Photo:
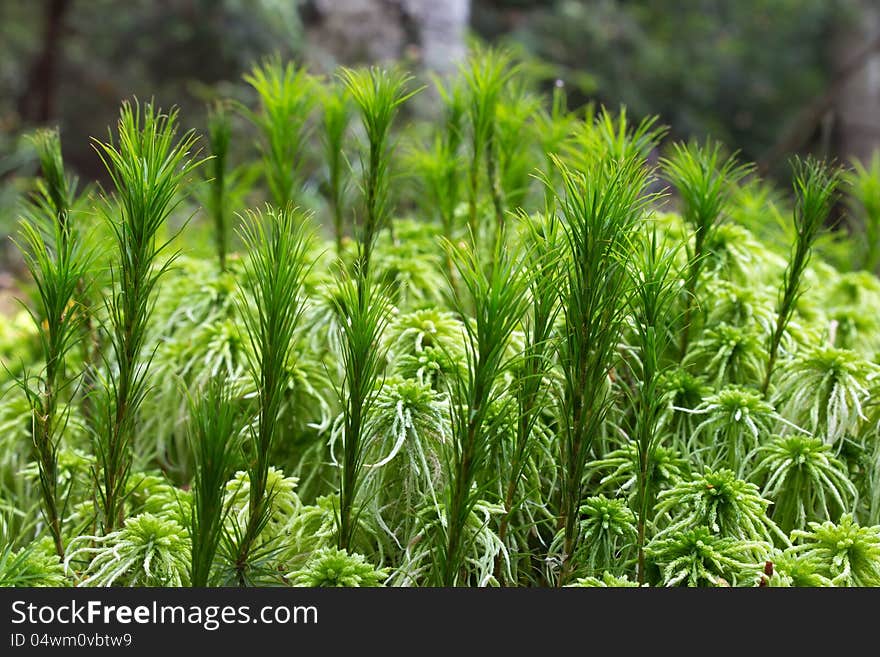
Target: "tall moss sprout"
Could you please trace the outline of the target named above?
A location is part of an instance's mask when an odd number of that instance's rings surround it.
[[[470,161],[468,175],[469,228],[471,233],[479,243],[482,228],[479,219],[479,201],[482,179],[486,181],[495,217],[495,235],[503,228],[505,211],[499,174],[497,134],[498,110],[504,88],[514,72],[510,55],[501,50],[489,49],[474,55],[463,65],[462,74],[465,81],[466,107],[470,130]],[[480,176],[483,170],[486,177]]]
[[[132,448],[137,426],[137,415],[149,388],[148,370],[150,359],[144,356],[149,322],[158,283],[170,265],[161,231],[167,219],[180,202],[185,183],[200,161],[194,158],[196,139],[193,131],[177,136],[177,110],[164,114],[151,103],[142,106],[125,102],[118,123],[118,140],[94,143],[115,187],[115,196],[105,198],[104,216],[111,229],[117,253],[111,267],[114,290],[106,301],[109,316],[110,350],[106,360],[113,363],[105,383],[101,423],[95,444],[98,461],[95,473],[102,525],[107,532],[122,524],[127,482],[133,459]]]
[[[625,317],[626,301],[632,283],[627,272],[635,232],[639,227],[648,198],[646,190],[648,172],[640,155],[620,160],[607,156],[598,160],[589,171],[575,171],[556,159],[563,188],[558,207],[567,248],[567,265],[560,288],[564,333],[557,352],[563,379],[561,428],[558,437],[558,460],[560,489],[559,528],[563,535],[561,582],[570,575],[569,561],[575,549],[578,535],[578,511],[583,494],[584,474],[594,437],[601,433],[610,409],[609,376]]]
[[[677,251],[660,244],[655,230],[645,242],[632,262],[633,290],[630,302],[633,314],[638,352],[634,369],[638,382],[635,402],[636,412],[633,434],[638,460],[636,483],[637,528],[636,545],[638,567],[637,576],[639,584],[645,583],[645,558],[644,551],[647,523],[658,492],[657,483],[652,476],[656,452],[662,432],[663,415],[666,408],[666,395],[662,388],[662,375],[668,364],[664,362],[664,355],[670,345],[675,299],[678,292],[675,274],[675,259]]]
[[[279,57],[266,60],[254,67],[244,78],[257,94],[260,107],[255,111],[245,110],[246,114],[258,129],[260,136],[259,148],[262,156],[264,175],[267,181],[273,203],[281,209],[290,203],[297,204],[301,202],[301,174],[309,125],[308,119],[316,101],[315,81],[306,70],[291,62],[282,63]]]
[[[452,437],[447,458],[447,466],[450,479],[443,506],[444,519],[436,553],[438,583],[448,586],[461,584],[461,578],[469,547],[465,530],[471,514],[481,498],[481,488],[487,484],[480,476],[488,461],[492,433],[490,407],[498,397],[501,376],[511,364],[506,349],[512,332],[522,318],[527,306],[528,281],[524,271],[525,264],[522,255],[502,253],[500,245],[490,264],[483,264],[476,252],[475,244],[462,247],[446,244],[461,280],[462,294],[452,301],[462,314],[469,303],[474,309],[474,322],[465,323],[465,342],[467,369],[451,381]]]
[[[342,256],[345,227],[346,195],[347,182],[346,171],[348,164],[345,154],[344,145],[346,133],[350,123],[352,111],[352,104],[347,90],[344,86],[330,82],[325,88],[322,111],[323,142],[326,157],[328,194],[332,215],[337,255]]]
[[[81,327],[88,310],[83,307],[83,283],[91,265],[91,256],[84,244],[81,225],[73,211],[76,200],[76,180],[69,177],[64,170],[58,133],[54,131],[40,131],[32,139],[41,163],[42,178],[27,208],[17,243],[36,288],[34,310],[29,310],[39,337],[42,371],[34,376],[26,367],[17,380],[26,397],[31,414],[31,438],[34,456],[38,466],[43,513],[59,558],[64,558],[63,524],[67,500],[60,482],[58,456],[61,440],[66,428],[69,411],[67,407],[78,377],[67,370],[67,355],[82,336]]]
[[[559,312],[557,289],[560,279],[561,232],[557,218],[551,214],[541,223],[529,217],[524,218],[528,249],[527,266],[532,272],[528,277],[529,307],[523,319],[525,342],[521,360],[512,369],[517,379],[513,393],[516,400],[517,421],[512,448],[506,458],[507,466],[503,503],[506,512],[500,523],[498,535],[502,543],[506,540],[512,516],[520,502],[519,489],[536,446],[533,434],[542,414],[552,404],[548,379],[552,376],[553,328]]]
[[[766,396],[770,385],[783,335],[795,311],[797,301],[802,293],[802,278],[811,256],[814,244],[831,208],[839,182],[839,171],[830,169],[824,164],[815,160],[794,160],[794,187],[796,203],[793,215],[795,234],[795,240],[780,291],[776,308],[777,320],[768,344],[768,361],[761,389]]]
[[[689,265],[686,277],[683,324],[681,335],[681,353],[686,353],[693,330],[692,325],[697,286],[707,255],[706,247],[729,205],[733,186],[751,171],[748,165],[737,164],[734,154],[725,158],[720,144],[708,141],[704,144],[674,145],[672,155],[663,161],[664,171],[681,198],[683,218],[693,232],[693,242],[688,244],[688,257]]]
[[[310,237],[307,227],[309,215],[296,208],[290,206],[280,209],[267,208],[266,212],[248,212],[240,236],[249,250],[242,287],[243,297],[240,312],[249,340],[248,365],[256,392],[256,417],[248,432],[249,489],[247,522],[235,538],[235,567],[240,583],[246,583],[251,553],[269,517],[274,491],[267,486],[270,466],[269,459],[279,434],[279,415],[291,380],[290,361],[294,342],[303,312],[302,290],[306,273],[310,266],[308,255]]]
[[[382,375],[381,334],[389,318],[383,292],[372,277],[371,262],[379,232],[390,222],[390,131],[392,123],[401,105],[417,91],[406,91],[411,76],[398,72],[374,67],[360,70],[342,69],[340,77],[358,109],[366,133],[367,151],[361,162],[363,206],[356,223],[357,255],[352,271],[343,275],[341,295],[336,302],[343,329],[342,363],[344,375],[343,386],[344,428],[342,449],[338,544],[339,549],[350,550],[357,525],[357,505],[366,445],[365,424],[377,392],[376,382]]]
[[[190,521],[191,551],[190,581],[193,586],[204,587],[212,583],[211,576],[214,559],[221,542],[226,518],[229,511],[225,496],[226,484],[232,475],[239,456],[238,428],[238,417],[227,385],[220,379],[214,379],[201,393],[198,399],[190,400],[190,418],[189,437],[195,463]]]

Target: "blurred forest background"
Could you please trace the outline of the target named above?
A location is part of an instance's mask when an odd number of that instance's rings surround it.
[[[535,87],[549,90],[561,79],[573,108],[592,100],[616,108],[623,104],[636,118],[657,113],[675,138],[712,135],[757,163],[770,176],[785,176],[787,155],[808,151],[846,161],[856,157],[867,160],[880,139],[880,10],[875,0],[251,0],[0,0],[0,238],[14,227],[16,199],[28,186],[36,166],[24,135],[39,125],[59,125],[67,161],[84,180],[100,179],[102,171],[88,136],[105,136],[124,97],[154,98],[161,106],[179,105],[185,126],[202,128],[207,103],[221,95],[249,101],[241,76],[260,57],[275,53],[306,62],[313,71],[330,71],[335,65],[397,60],[413,70],[444,73],[455,69],[472,39],[507,45],[522,59]],[[421,94],[417,111],[431,116],[431,94]]]

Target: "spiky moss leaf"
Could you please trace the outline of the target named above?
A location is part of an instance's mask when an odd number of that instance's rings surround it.
[[[559,456],[560,506],[558,514],[565,524],[564,560],[570,558],[577,532],[577,510],[584,495],[584,471],[593,442],[604,431],[609,412],[613,407],[608,377],[616,359],[617,347],[626,322],[625,309],[632,281],[628,267],[651,197],[647,190],[651,175],[642,158],[642,147],[653,142],[651,122],[644,122],[633,131],[628,131],[623,115],[619,121],[620,132],[605,141],[607,151],[583,170],[575,171],[556,161],[564,192],[558,196],[561,224],[569,257],[562,276],[560,300],[565,326],[556,349],[563,386],[560,404]],[[607,451],[600,438],[599,453]],[[600,121],[611,123],[606,113]]]
[[[826,442],[840,449],[844,438],[858,435],[861,423],[867,419],[863,408],[869,400],[872,383],[880,374],[880,367],[866,360],[853,351],[831,347],[820,346],[799,353],[793,358],[783,363],[780,369],[774,399],[786,417],[815,434],[824,437]]]
[[[406,219],[396,219],[394,225],[394,241],[388,233],[381,233],[377,239],[374,261],[376,281],[391,290],[394,303],[402,310],[436,307],[444,305],[444,292],[447,286],[443,273],[443,262],[442,253],[437,247],[437,238],[441,235],[437,225]]]
[[[32,411],[25,395],[19,386],[12,381],[4,385],[0,383],[0,486],[13,486],[23,469],[28,468],[33,459],[31,430],[33,419]],[[88,433],[78,405],[73,404],[69,406],[64,435],[64,445],[74,450],[88,450]]]
[[[806,289],[804,274],[810,261],[816,240],[826,222],[831,206],[835,203],[837,187],[840,181],[840,170],[810,157],[804,160],[795,156],[792,161],[794,190],[796,199],[793,212],[793,242],[776,305],[777,317],[776,325],[768,343],[769,360],[761,388],[762,394],[767,395],[779,354],[779,349],[784,333],[789,326],[797,309],[809,321],[809,315],[799,303],[804,297],[803,293]]]
[[[567,142],[563,144],[562,151],[571,165],[585,171],[598,159],[605,157],[613,159],[624,159],[637,157],[646,158],[667,132],[667,128],[659,124],[657,116],[645,117],[637,123],[627,112],[626,107],[622,106],[618,113],[603,107],[598,110],[593,106],[587,109],[585,120],[577,125]]]
[[[795,544],[789,551],[791,555],[801,559],[813,560],[817,566],[818,572],[829,579],[836,586],[880,586],[880,526],[862,527],[853,518],[852,514],[844,514],[837,525],[830,521],[821,523],[813,522],[809,523],[809,530],[796,529],[791,533]]]
[[[413,77],[400,69],[373,67],[354,70],[340,66],[337,75],[359,112],[365,139],[358,156],[362,164],[360,186],[362,192],[363,210],[355,213],[354,232],[358,244],[355,268],[365,280],[369,277],[370,265],[377,238],[390,220],[393,209],[391,198],[391,165],[393,148],[390,133],[392,125],[402,105],[422,89],[411,90],[407,89]],[[341,498],[342,534],[348,534],[349,491],[347,483],[342,486]]]
[[[656,509],[657,518],[668,517],[668,524],[657,536],[664,536],[692,528],[703,527],[720,536],[749,541],[762,541],[771,543],[776,539],[784,545],[788,544],[787,536],[766,516],[770,501],[762,498],[756,485],[737,478],[731,470],[722,469],[715,471],[709,470],[688,480],[684,480],[671,489],[659,493]]]
[[[768,357],[761,336],[753,330],[745,329],[722,322],[708,327],[696,341],[692,343],[683,362],[684,366],[707,377],[717,390],[726,384],[745,384],[760,380]]]
[[[72,585],[69,579],[65,576],[64,567],[57,554],[50,539],[47,537],[37,542],[13,552],[10,545],[0,551],[0,587],[63,587]]]
[[[611,491],[616,495],[626,494],[630,502],[634,504],[637,491],[636,485],[639,465],[638,448],[636,442],[629,442],[624,446],[607,454],[604,458],[591,462],[589,470],[603,476],[598,481],[598,489],[602,491]],[[669,489],[689,473],[689,465],[677,449],[656,445],[652,451],[649,459],[648,488],[658,492]]]
[[[810,348],[825,342],[829,341],[830,318],[828,312],[830,307],[826,301],[822,299],[822,286],[834,286],[840,278],[840,273],[830,265],[817,259],[812,261],[803,273],[801,293],[795,300],[793,313],[790,324],[785,330],[791,341],[786,345],[784,339],[779,357],[786,355],[791,356],[801,349]]]
[[[764,341],[772,332],[775,320],[775,290],[770,286],[761,285],[759,281],[754,281],[748,286],[729,282],[723,279],[713,279],[705,285],[704,298],[712,298],[712,303],[708,305],[706,326],[710,329],[721,324],[729,325],[758,336]]]
[[[267,487],[271,458],[283,435],[283,427],[279,425],[279,417],[284,406],[291,381],[290,360],[298,335],[304,307],[303,280],[312,265],[306,258],[312,238],[310,213],[289,205],[278,210],[267,206],[266,211],[248,212],[238,233],[248,250],[243,279],[238,284],[243,301],[237,304],[242,323],[245,327],[250,347],[248,351],[248,368],[256,392],[252,410],[254,421],[248,427],[245,448],[249,488],[248,523],[242,530],[235,526],[235,568],[240,582],[245,584],[253,557],[253,550],[260,542],[266,526],[272,524],[272,492]]]
[[[296,490],[299,480],[294,477],[286,477],[280,469],[270,465],[267,472],[266,489],[270,508],[267,521],[260,536],[263,541],[269,541],[284,534],[289,523],[298,515],[302,508],[302,504]],[[240,531],[244,531],[249,519],[249,500],[251,487],[249,474],[245,471],[238,471],[226,485],[226,503],[231,509],[227,519],[227,524],[235,525]]]
[[[311,555],[302,569],[292,572],[288,576],[293,586],[308,587],[379,587],[388,575],[387,569],[379,569],[368,562],[364,556],[356,553],[350,554],[344,550],[333,548],[322,548]]]
[[[669,587],[685,585],[691,587],[706,585],[713,586],[724,586],[751,585],[759,568],[756,556],[770,553],[770,546],[765,542],[718,536],[705,527],[696,527],[677,531],[668,535],[655,537],[645,548],[646,555],[653,564],[660,569],[662,584]]]
[[[619,574],[628,566],[637,534],[634,515],[623,500],[608,498],[602,495],[587,498],[579,510],[582,518],[580,522],[580,533],[573,561],[578,568],[583,568],[592,573],[603,571],[611,571]]]
[[[755,467],[750,479],[763,485],[762,493],[774,502],[771,516],[784,532],[788,533],[796,527],[802,527],[809,521],[833,519],[848,510],[852,510],[858,495],[857,489],[849,479],[845,465],[833,456],[831,447],[818,438],[797,434],[775,438],[768,444],[759,446],[754,453]]]
[[[604,588],[639,588],[638,582],[630,580],[627,575],[619,576],[606,572],[597,577],[592,577],[578,578],[574,583],[566,585],[566,587],[591,588],[595,587]],[[648,586],[646,584],[641,586]]]
[[[757,582],[759,586],[786,588],[793,587],[827,587],[834,586],[830,579],[823,575],[821,566],[816,559],[797,555],[790,548],[784,551],[774,551],[769,555]]]
[[[699,421],[688,438],[687,446],[684,450],[696,463],[711,467],[718,467],[725,464],[742,472],[747,466],[747,457],[750,452],[769,438],[780,423],[790,427],[790,423],[777,413],[772,405],[764,400],[758,392],[752,389],[735,386],[729,386],[716,393],[708,396],[695,408],[690,411]]]
[[[103,526],[107,529],[118,528],[123,519],[125,484],[132,467],[139,425],[138,415],[150,385],[148,372],[152,357],[150,323],[160,282],[173,260],[163,234],[168,219],[179,207],[192,174],[205,160],[196,160],[197,135],[191,130],[178,137],[178,111],[165,114],[151,103],[141,106],[125,101],[118,122],[118,139],[93,143],[116,188],[114,197],[104,195],[101,211],[106,226],[112,235],[116,254],[110,264],[111,286],[103,304],[109,317],[104,331],[110,344],[106,351],[116,362],[108,367],[101,382],[94,444],[100,467],[94,469]]]
[[[243,328],[235,313],[236,281],[241,271],[240,258],[229,257],[227,271],[219,274],[213,261],[179,258],[167,276],[167,284],[160,288],[150,330],[151,338],[145,346],[142,357],[151,359],[151,392],[144,401],[142,439],[137,447],[139,455],[154,456],[179,481],[187,481],[189,477],[189,454],[180,429],[186,423],[188,412],[186,390],[193,394],[215,376],[224,376],[239,393],[247,380],[247,342]]]
[[[126,508],[129,516],[146,513],[162,517],[168,517],[185,526],[190,516],[191,492],[176,487],[160,472],[156,471],[134,472],[126,483]]]
[[[721,276],[737,284],[749,286],[758,281],[769,284],[779,280],[787,262],[783,257],[767,248],[764,244],[757,240],[747,228],[733,223],[722,223],[709,235],[706,246],[708,260],[704,274],[708,277]]]
[[[291,517],[285,529],[288,551],[294,562],[303,560],[311,553],[326,547],[331,547],[335,542],[337,530],[337,522],[336,517],[339,503],[337,494],[318,497],[313,505],[302,506],[296,514]],[[367,545],[358,545],[366,550]]]
[[[339,310],[344,303],[342,290],[338,281],[325,281],[318,286],[306,300],[302,319],[303,341],[311,353],[325,361],[328,371],[342,378],[342,367],[341,362],[343,350],[342,343],[343,330]]]
[[[769,182],[756,177],[741,182],[733,192],[734,202],[728,211],[733,222],[745,228],[766,248],[778,256],[779,273],[781,273],[786,253],[785,245],[788,241],[786,235],[788,219],[791,209],[788,198]]]
[[[465,326],[453,313],[435,308],[429,308],[396,315],[384,335],[384,341],[387,346],[389,363],[392,372],[404,378],[413,378],[439,389],[443,389],[443,382],[464,370],[466,360],[463,345]]]
[[[496,240],[492,248],[491,266],[482,260],[477,245],[444,243],[448,258],[454,264],[461,287],[455,290],[451,300],[456,310],[464,317],[472,313],[473,321],[466,321],[464,338],[467,366],[466,371],[449,382],[452,437],[443,453],[443,460],[449,476],[449,485],[444,487],[441,522],[432,524],[431,542],[435,545],[436,562],[435,581],[449,587],[459,583],[470,553],[466,541],[467,527],[476,504],[491,497],[485,475],[491,468],[499,428],[503,430],[505,414],[496,403],[504,389],[503,381],[512,364],[508,353],[512,333],[520,323],[528,304],[528,286],[524,253],[511,253]]]
[[[880,280],[875,276],[867,272],[847,272],[829,280],[823,279],[814,291],[810,293],[825,310],[828,320],[836,323],[832,342],[835,346],[852,350],[860,354],[867,360],[876,361],[880,347]]]
[[[670,400],[662,418],[662,424],[671,437],[672,443],[678,450],[683,452],[694,429],[699,422],[699,416],[693,414],[691,410],[697,408],[711,392],[711,388],[706,384],[705,380],[690,373],[682,367],[674,367],[660,374],[658,385],[660,393]]]
[[[503,578],[506,582],[511,580],[511,563],[508,548],[499,538],[495,529],[498,519],[506,510],[500,505],[477,499],[464,523],[462,544],[465,548],[462,571],[455,586],[497,586],[496,565],[500,565]],[[433,504],[428,502],[419,511],[419,522],[422,529],[404,548],[401,563],[391,573],[388,584],[395,586],[435,585],[431,572],[435,567],[435,543],[429,539],[432,533],[440,531],[446,522],[443,503]]]
[[[378,394],[367,421],[367,431],[372,436],[366,448],[366,468],[363,496],[378,521],[399,546],[409,541],[417,527],[412,525],[418,508],[425,500],[436,500],[447,475],[443,472],[441,451],[451,435],[448,397],[417,381],[393,378],[384,383]]]
[[[65,572],[72,574],[78,586],[188,586],[190,559],[190,543],[186,530],[173,519],[158,517],[148,512],[126,519],[122,528],[103,536],[79,536],[71,542],[64,564]]]

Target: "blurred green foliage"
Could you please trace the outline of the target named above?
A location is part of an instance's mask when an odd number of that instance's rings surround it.
[[[832,36],[852,19],[857,4],[852,0],[662,0],[640,1],[612,0],[498,0],[474,3],[473,22],[476,29],[491,38],[504,37],[517,43],[538,58],[557,65],[559,77],[580,92],[582,100],[597,99],[613,107],[624,103],[635,117],[658,114],[677,137],[710,135],[742,151],[746,159],[759,159],[780,137],[787,124],[802,107],[824,91],[832,70],[831,54]],[[589,72],[595,88],[586,88],[583,72]]]

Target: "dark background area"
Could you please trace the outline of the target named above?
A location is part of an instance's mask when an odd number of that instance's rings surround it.
[[[852,157],[867,158],[880,138],[880,10],[868,0],[654,0],[650,2],[615,0],[93,0],[0,0],[0,224],[9,225],[8,210],[35,168],[23,135],[38,125],[59,125],[68,162],[85,179],[101,178],[101,166],[88,141],[91,135],[105,136],[124,97],[155,98],[162,106],[179,105],[185,126],[202,128],[206,104],[214,97],[247,94],[240,77],[259,57],[272,53],[305,61],[315,71],[328,71],[337,65],[402,59],[409,68],[452,71],[464,55],[469,38],[504,44],[517,52],[539,85],[564,80],[572,107],[592,100],[614,107],[625,105],[636,118],[657,113],[675,138],[712,135],[761,165],[762,172],[784,177],[786,156],[794,152],[811,151],[845,161]]]

